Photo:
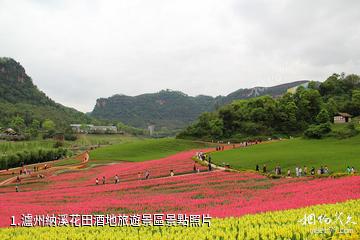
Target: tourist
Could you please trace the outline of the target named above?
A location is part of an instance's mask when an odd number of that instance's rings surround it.
[[[295,169],[296,177],[299,177],[299,169],[297,165]]]
[[[275,169],[275,175],[276,175],[280,174],[278,172],[278,166],[276,166]]]
[[[321,175],[322,174],[324,174],[324,169],[322,165],[320,168]]]
[[[349,165],[347,168],[347,173],[350,174],[351,173],[351,169]]]
[[[257,163],[256,168],[257,173],[259,170],[259,165]]]
[[[265,163],[263,166],[263,173],[266,173],[267,171]]]
[[[99,180],[97,176],[96,181],[96,185],[100,184],[99,183]]]
[[[212,169],[212,166],[210,162],[209,161],[208,166],[209,171],[213,170]]]
[[[317,172],[318,175],[321,175],[322,173],[322,171],[320,167]]]
[[[119,183],[119,178],[117,174],[116,173],[115,180],[115,184]]]
[[[287,174],[288,178],[289,177],[291,176],[291,172],[290,169],[288,169]]]
[[[354,167],[352,167],[351,170],[351,174],[354,174],[356,172]]]
[[[209,162],[211,162],[212,159],[210,155],[208,157]]]
[[[200,168],[197,168],[197,173],[200,173]]]
[[[17,185],[16,186],[16,192],[19,192],[19,189]]]
[[[170,176],[173,177],[174,175],[174,171],[172,170],[170,170]]]
[[[145,179],[149,179],[150,175],[150,172],[147,170],[146,169],[145,175]]]
[[[19,182],[21,182],[21,180],[19,176],[18,175],[16,181]]]
[[[304,171],[303,172],[305,177],[307,174],[308,170],[306,166],[304,166]]]
[[[301,178],[302,174],[302,168],[300,167],[298,171],[299,171],[299,175]]]
[[[194,163],[193,170],[195,173],[197,170],[196,165]]]
[[[328,165],[325,165],[324,170],[324,174],[329,174],[329,170],[327,166]]]
[[[103,175],[102,180],[103,186],[106,182],[105,175],[104,177]]]
[[[315,175],[315,168],[313,166],[311,170],[311,175]]]

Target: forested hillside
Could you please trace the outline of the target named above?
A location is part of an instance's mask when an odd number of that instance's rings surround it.
[[[111,97],[98,99],[91,115],[101,119],[118,120],[130,125],[137,127],[145,128],[149,125],[155,125],[158,129],[162,128],[175,129],[183,128],[193,122],[203,112],[213,111],[222,105],[230,103],[234,100],[241,99],[246,99],[266,95],[270,95],[275,98],[282,95],[290,88],[301,84],[308,81],[298,81],[271,87],[256,87],[248,89],[240,89],[226,96],[219,96],[215,98],[210,96],[201,95],[194,97],[190,96],[178,91],[164,90],[157,93],[148,94],[144,94],[137,96],[115,95]]]
[[[320,85],[314,82],[309,82],[309,88],[299,87],[295,94],[287,93],[281,97],[275,99],[269,96],[265,96],[244,100],[240,100],[224,106],[218,110],[210,113],[205,113],[200,116],[195,124],[189,126],[186,130],[179,134],[180,138],[224,139],[241,139],[259,136],[272,136],[280,134],[289,135],[304,133],[307,137],[320,138],[331,131],[330,123],[334,115],[340,112],[344,112],[356,116],[360,115],[360,76],[353,74],[345,76],[344,74],[334,74]],[[348,131],[341,134],[353,135],[356,130],[353,125],[350,125]]]
[[[16,61],[10,58],[0,58],[0,126],[9,126],[15,117],[21,117],[24,121],[24,125],[30,125],[35,120],[42,122],[46,119],[49,119],[53,121],[58,128],[65,128],[69,124],[74,122],[87,123],[91,122],[91,118],[83,113],[71,108],[66,107],[53,101],[34,85],[31,78],[27,75],[24,68]]]

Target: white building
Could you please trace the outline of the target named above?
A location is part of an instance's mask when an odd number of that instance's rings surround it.
[[[351,115],[347,113],[339,113],[335,115],[334,118],[334,123],[346,123],[351,122]]]
[[[73,132],[80,133],[117,133],[117,127],[115,126],[95,126],[91,124],[70,124],[70,126]]]

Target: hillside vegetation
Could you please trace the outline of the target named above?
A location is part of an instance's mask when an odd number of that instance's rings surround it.
[[[66,107],[54,101],[41,91],[34,85],[32,80],[26,73],[24,68],[17,62],[10,58],[0,57],[0,133],[5,129],[11,127],[19,134],[26,135],[25,139],[36,138],[40,131],[47,132],[47,136],[50,137],[57,131],[69,131],[69,125],[73,123],[103,125],[116,125],[120,131],[136,135],[140,135],[145,134],[144,130],[128,126],[118,121],[113,121],[99,120],[87,115],[72,108]]]
[[[333,74],[324,82],[320,84],[313,82],[309,83],[308,88],[299,87],[294,94],[288,93],[280,97],[275,99],[269,96],[265,96],[246,100],[240,100],[224,106],[214,112],[201,114],[196,123],[190,126],[177,137],[182,138],[197,138],[210,140],[215,139],[230,139],[236,141],[248,138],[274,137],[284,135],[300,135],[304,133],[308,138],[322,138],[331,131],[331,122],[334,115],[340,112],[346,112],[357,117],[360,113],[360,76],[353,74],[347,76],[343,75]],[[349,126],[350,136],[356,135],[355,126]]]
[[[178,91],[164,90],[157,93],[145,94],[135,96],[117,95],[107,98],[102,98],[98,99],[91,115],[100,119],[118,120],[130,125],[137,127],[145,128],[149,125],[155,124],[157,130],[168,129],[172,130],[183,128],[194,121],[203,112],[213,111],[222,105],[230,103],[234,100],[251,98],[266,95],[270,95],[276,97],[283,94],[290,88],[308,81],[299,81],[271,87],[256,87],[248,89],[240,89],[226,96],[219,96],[215,98],[210,96],[201,95],[194,97],[190,96]]]
[[[40,122],[50,118],[56,125],[64,127],[73,122],[82,122],[87,123],[91,122],[91,118],[75,109],[66,107],[53,101],[34,85],[31,78],[27,75],[24,68],[16,61],[10,58],[0,58],[0,124],[5,125],[9,125],[14,116],[20,116],[25,120],[25,124],[31,124],[34,119],[40,120]]]

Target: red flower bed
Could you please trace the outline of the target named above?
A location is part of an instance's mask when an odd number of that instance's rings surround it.
[[[216,171],[208,172],[206,167],[195,165],[203,171],[199,173],[193,173],[194,162],[190,159],[196,151],[188,151],[163,159],[137,163],[127,162],[81,170],[49,177],[36,183],[20,186],[20,192],[15,192],[15,186],[0,187],[0,226],[8,226],[12,215],[19,216],[23,213],[42,214],[65,214],[98,213],[129,214],[134,213],[138,214],[159,212],[164,213],[178,213],[209,214],[214,217],[240,216],[244,214],[303,207],[310,205],[325,203],[333,203],[350,199],[356,199],[360,197],[360,184],[360,177],[356,176],[337,179],[313,179],[309,178],[287,179],[269,179],[254,173],[237,173],[222,171]],[[141,172],[141,179],[147,169],[150,173],[150,180],[138,179],[138,172]],[[120,178],[120,184],[115,184],[113,179],[116,173]],[[101,185],[101,177],[106,176],[107,184]],[[95,185],[95,177],[100,179],[100,185]],[[174,170],[176,176],[170,177],[170,170]]]

